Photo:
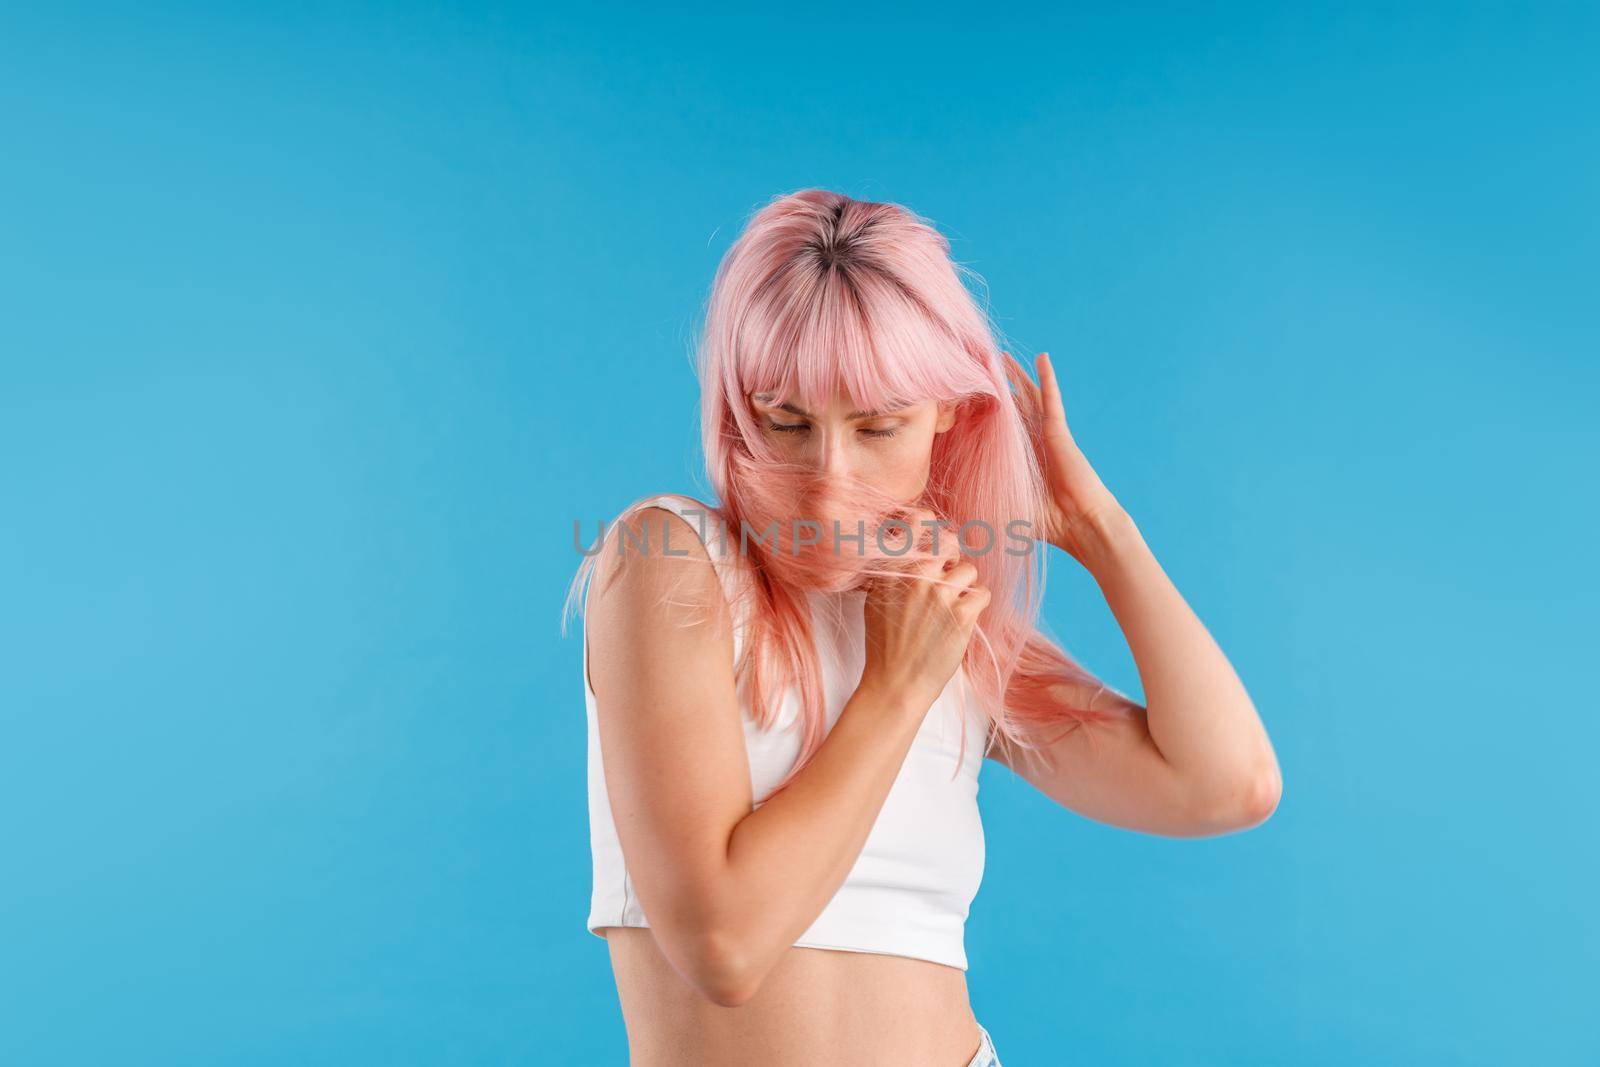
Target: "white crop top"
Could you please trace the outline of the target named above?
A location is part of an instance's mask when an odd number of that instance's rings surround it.
[[[837,892],[795,946],[917,957],[965,970],[964,923],[984,872],[985,844],[977,797],[989,723],[970,698],[960,669],[930,708],[858,858]],[[598,936],[605,926],[649,927],[624,861],[605,784],[594,693],[589,683],[586,635],[583,656],[588,733],[588,793],[593,881],[587,928]],[[830,730],[861,677],[865,660],[863,591],[835,594],[809,593]],[[754,809],[759,808],[798,757],[798,695],[792,688],[785,696],[775,728],[764,732],[742,707]],[[701,535],[729,598],[747,573],[736,531],[728,531],[708,506],[690,497],[673,494],[649,498],[648,503],[674,511]],[[743,625],[735,625],[735,663],[743,645]],[[957,767],[963,726],[966,731],[965,756]]]

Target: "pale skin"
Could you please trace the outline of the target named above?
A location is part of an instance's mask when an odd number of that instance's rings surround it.
[[[937,558],[869,588],[866,603],[868,659],[861,681],[811,763],[783,790],[754,811],[734,674],[731,614],[713,569],[660,558],[660,530],[669,528],[672,555],[707,559],[694,527],[670,512],[652,507],[632,520],[651,529],[650,553],[603,551],[585,623],[606,780],[628,868],[652,928],[609,927],[606,932],[634,1065],[918,1063],[962,1067],[978,1049],[979,1037],[963,971],[921,959],[793,946],[841,885],[865,842],[924,716],[955,671],[988,595],[948,537]],[[1227,660],[1072,439],[1053,367],[1041,353],[1036,386],[1009,355],[1015,394],[1028,419],[1048,485],[1043,540],[1070,554],[1093,575],[1128,642],[1146,697],[1120,723],[1069,732],[1051,746],[1047,764],[1020,763],[1012,769],[1050,799],[1080,815],[1122,828],[1175,837],[1216,835],[1255,827],[1273,812],[1282,786],[1276,758],[1252,702]],[[765,393],[748,398],[770,442],[790,459],[865,479],[907,501],[926,486],[933,440],[954,423],[954,408],[930,401],[892,412],[862,413],[842,394],[823,410],[805,410]],[[1061,692],[1067,704],[1105,708],[1113,695]],[[692,625],[681,625],[686,601],[702,609]]]

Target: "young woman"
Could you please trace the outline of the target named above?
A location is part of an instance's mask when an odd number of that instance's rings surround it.
[[[902,207],[811,189],[777,198],[756,214],[718,268],[700,341],[703,441],[718,506],[671,494],[636,500],[579,570],[572,601],[587,589],[584,660],[594,881],[588,929],[607,939],[634,1065],[997,1065],[998,1052],[969,1004],[962,929],[985,862],[977,778],[985,757],[1008,766],[1054,801],[1094,820],[1158,835],[1209,836],[1259,825],[1275,809],[1281,786],[1275,754],[1243,684],[1072,439],[1051,361],[1037,357],[1038,384],[998,344],[936,228]],[[1142,705],[1100,683],[1036,628],[1046,544],[1064,550],[1092,574],[1127,638],[1145,692]]]

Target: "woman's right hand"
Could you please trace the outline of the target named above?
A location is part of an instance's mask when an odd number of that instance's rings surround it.
[[[907,700],[914,712],[925,712],[942,692],[961,663],[977,621],[990,599],[988,590],[976,584],[978,569],[962,557],[957,533],[940,526],[936,555],[917,557],[908,552],[893,577],[873,576],[868,583],[865,605],[866,662],[860,687],[871,687],[894,698]],[[931,538],[934,512],[916,508],[907,518],[922,544]],[[893,526],[885,539],[895,545]]]

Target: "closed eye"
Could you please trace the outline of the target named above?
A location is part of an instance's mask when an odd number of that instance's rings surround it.
[[[770,430],[782,433],[801,433],[808,432],[810,428],[807,424],[788,424],[775,422],[769,419],[767,425]],[[898,432],[898,428],[861,428],[859,432],[868,437],[881,439],[894,437]]]

